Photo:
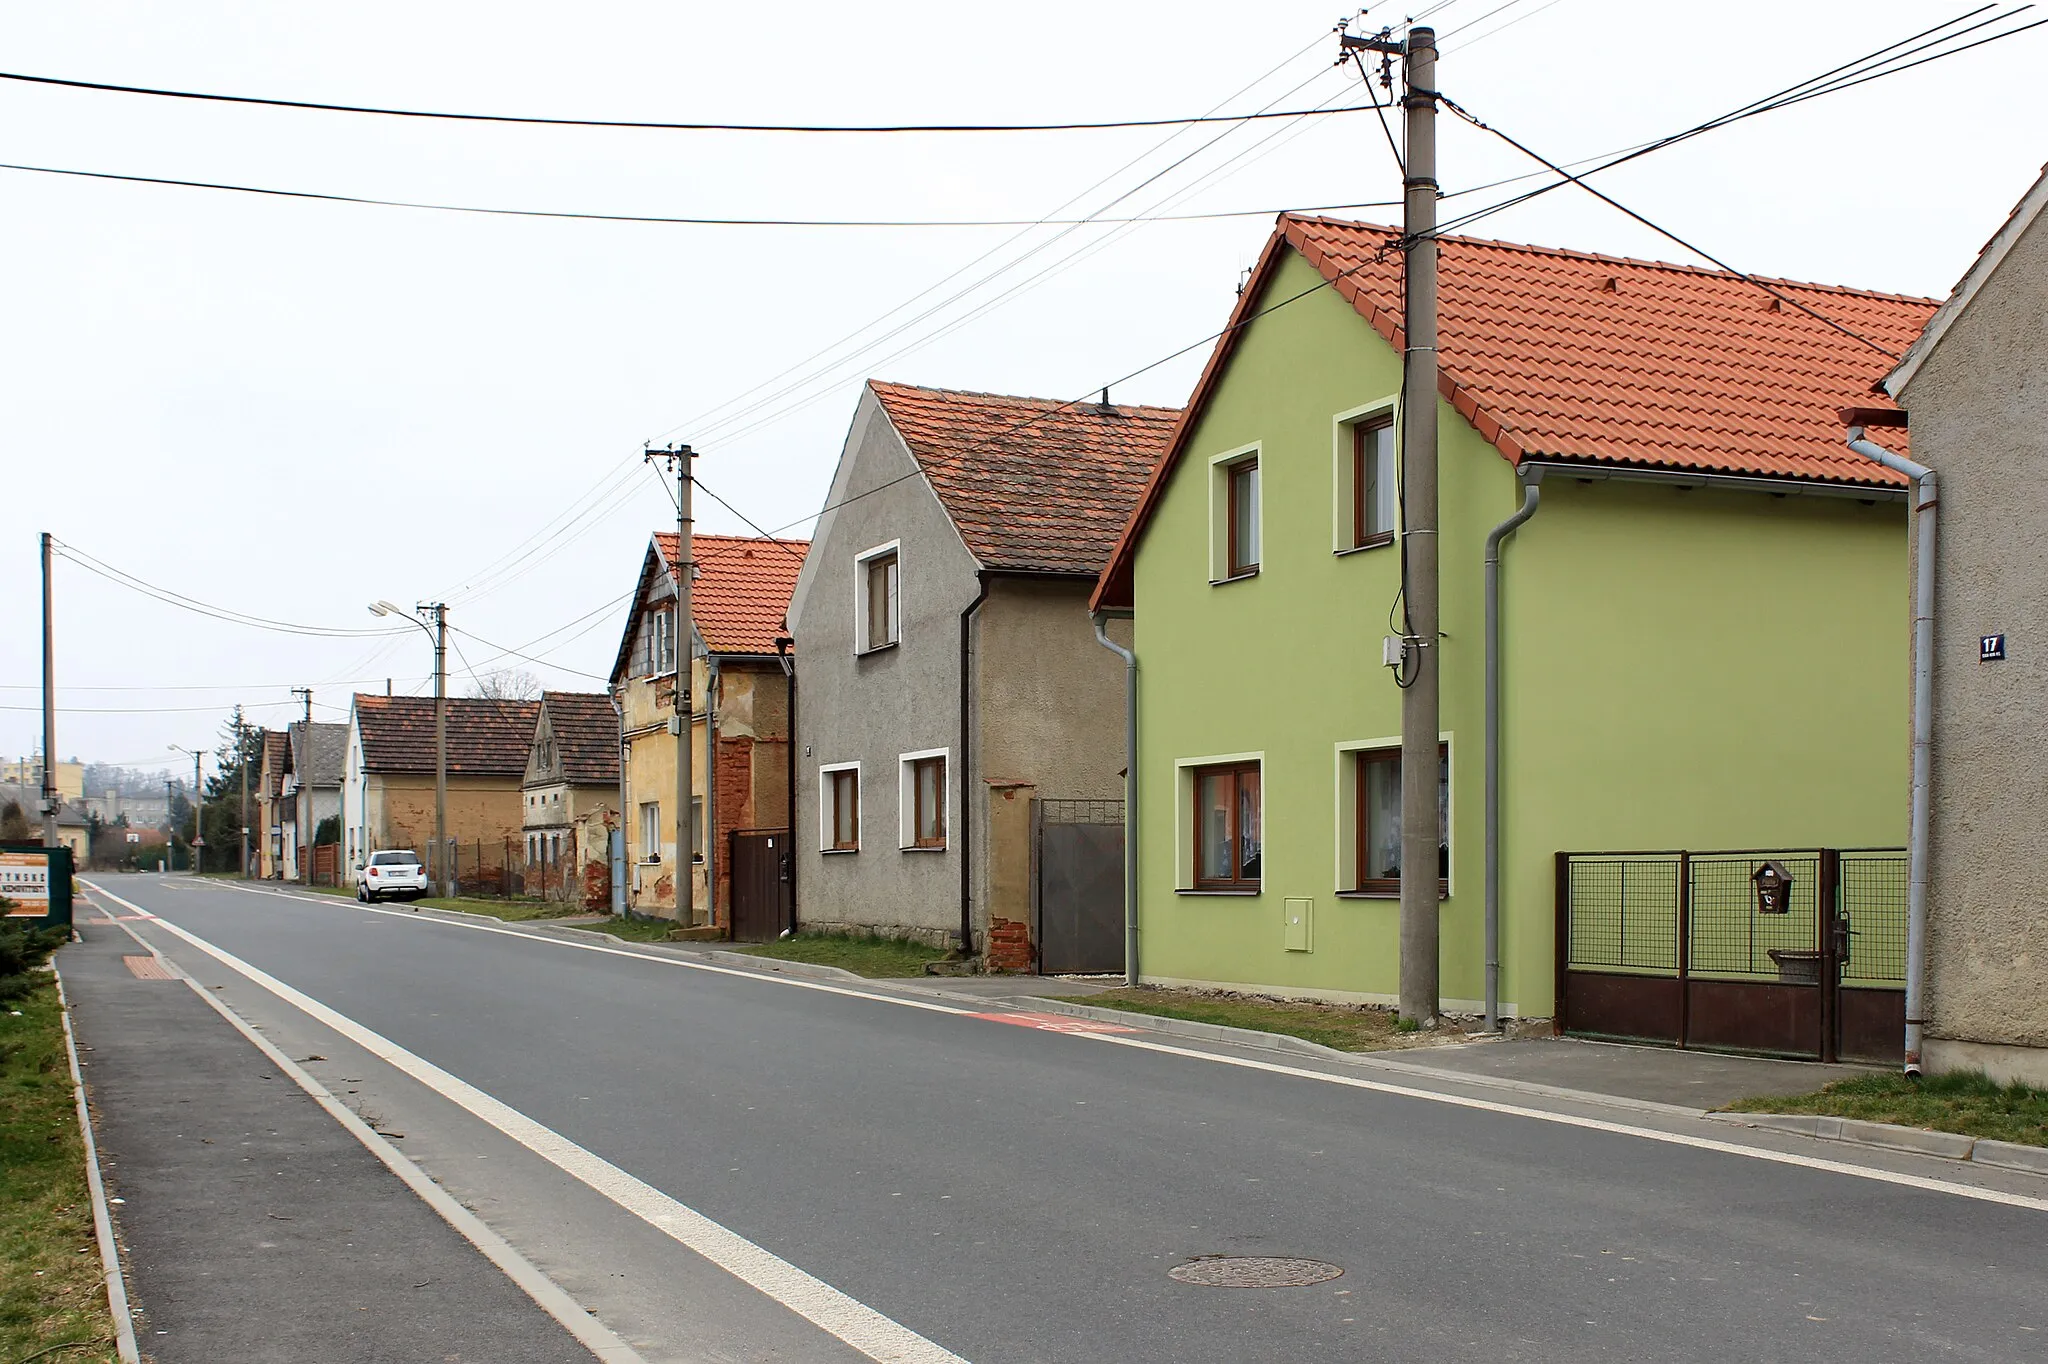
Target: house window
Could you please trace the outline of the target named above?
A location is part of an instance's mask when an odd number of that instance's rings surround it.
[[[1193,770],[1195,883],[1196,889],[1254,890],[1260,887],[1262,856],[1261,768],[1258,761],[1202,767]]]
[[[639,860],[643,862],[659,862],[662,839],[659,802],[646,802],[639,806],[640,822],[641,856]]]
[[[1227,540],[1226,568],[1228,577],[1235,578],[1256,572],[1260,564],[1259,460],[1255,456],[1229,465],[1225,471],[1227,492],[1226,528]]]
[[[821,769],[821,843],[823,851],[840,852],[857,852],[860,845],[859,764],[849,764],[838,767]]]
[[[700,797],[692,797],[693,861],[703,863],[708,835],[704,817],[704,799]]]
[[[1391,413],[1352,425],[1352,465],[1351,472],[1352,518],[1351,548],[1363,548],[1393,543],[1398,498],[1393,417]]]
[[[668,608],[649,612],[645,625],[649,632],[648,675],[657,676],[675,671],[674,612]]]
[[[1355,832],[1356,841],[1355,890],[1376,894],[1399,894],[1402,856],[1401,781],[1401,756],[1399,748],[1361,750],[1355,755],[1356,805]],[[1438,785],[1438,858],[1439,896],[1448,894],[1449,864],[1449,767],[1447,746],[1440,746]]]
[[[858,653],[879,650],[900,642],[900,560],[898,551],[893,544],[857,557],[858,610],[856,645]]]
[[[900,760],[900,810],[901,846],[906,849],[943,850],[947,845],[947,749],[901,755]]]

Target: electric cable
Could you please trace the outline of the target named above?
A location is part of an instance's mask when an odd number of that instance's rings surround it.
[[[61,557],[112,583],[172,606],[233,624],[280,633],[327,638],[354,638],[381,637],[398,633],[392,629],[329,627],[305,625],[257,616],[210,604],[149,582],[103,561],[66,542],[52,538],[52,548]]]

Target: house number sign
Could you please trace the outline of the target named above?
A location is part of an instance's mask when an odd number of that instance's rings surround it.
[[[2002,633],[1984,635],[1980,637],[1980,662],[2002,661],[2006,659],[2006,636]]]

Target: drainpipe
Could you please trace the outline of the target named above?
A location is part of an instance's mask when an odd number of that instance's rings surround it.
[[[619,760],[618,802],[619,807],[616,843],[607,849],[608,864],[611,870],[611,913],[622,920],[626,916],[627,896],[626,880],[629,860],[627,853],[628,769],[627,757],[629,750],[625,735],[625,721],[620,690],[615,688],[610,691],[609,698],[619,724],[618,756]]]
[[[1139,782],[1137,712],[1137,662],[1134,651],[1117,644],[1106,635],[1105,623],[1111,615],[1128,619],[1132,613],[1097,611],[1090,615],[1098,642],[1124,660],[1126,675],[1125,740],[1126,752],[1125,944],[1126,950],[1125,984],[1134,988],[1139,984],[1138,845]]]
[[[1523,472],[1523,500],[1520,507],[1490,532],[1485,541],[1484,574],[1484,670],[1485,745],[1484,878],[1484,1027],[1489,1033],[1500,1030],[1500,870],[1499,847],[1500,797],[1500,647],[1499,582],[1500,552],[1503,541],[1536,513],[1540,502],[1541,468],[1531,468]]]
[[[793,647],[793,638],[784,634],[775,640],[777,655],[786,679],[786,799],[788,832],[785,839],[785,861],[790,900],[787,932],[794,937],[798,926],[797,894],[798,862],[797,799],[798,790],[797,737],[797,684],[793,658],[788,651]]]
[[[1931,742],[1933,719],[1932,695],[1938,492],[1936,472],[1865,439],[1865,426],[1849,424],[1846,441],[1851,450],[1915,480],[1916,551],[1914,620],[1909,868],[1904,1053],[1904,1073],[1916,1076],[1922,1072],[1922,1054],[1930,815]],[[1872,415],[1851,409],[1842,415],[1848,420]]]
[[[705,806],[704,826],[705,858],[707,881],[707,903],[710,923],[716,924],[718,912],[716,889],[718,835],[719,827],[716,802],[717,708],[720,696],[721,668],[719,660],[707,651]],[[728,905],[728,939],[732,936],[732,924]]]
[[[963,960],[973,957],[971,893],[972,810],[971,711],[971,630],[973,619],[988,596],[990,582],[987,570],[977,570],[978,594],[960,613],[959,656],[959,723],[960,745],[957,761],[959,772],[959,807],[960,893],[959,954]]]

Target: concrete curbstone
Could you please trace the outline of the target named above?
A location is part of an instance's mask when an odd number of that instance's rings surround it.
[[[1971,1157],[1973,1162],[2040,1175],[2048,1175],[2048,1148],[1990,1139],[1978,1139]]]
[[[1798,1134],[1816,1138],[1955,1160],[1971,1160],[1981,1142],[1967,1135],[1826,1115],[1715,1112],[1705,1115],[1715,1121]],[[2039,1172],[2048,1173],[2048,1152],[2043,1152]]]

